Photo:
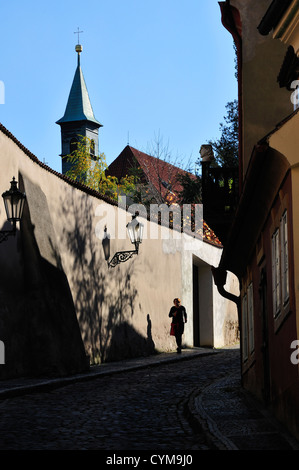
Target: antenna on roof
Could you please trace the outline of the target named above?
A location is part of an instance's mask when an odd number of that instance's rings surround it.
[[[129,130],[128,132],[127,145],[129,145]]]

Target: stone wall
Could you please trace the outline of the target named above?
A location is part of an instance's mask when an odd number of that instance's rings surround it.
[[[174,297],[180,297],[187,308],[189,320],[186,326],[185,341],[187,345],[193,346],[192,291],[192,258],[194,254],[190,246],[186,250],[186,240],[175,239],[173,232],[165,227],[158,227],[158,238],[149,237],[155,223],[143,220],[145,227],[145,238],[140,247],[139,255],[112,269],[108,267],[102,244],[105,233],[109,233],[111,257],[116,251],[132,249],[129,239],[125,237],[125,226],[132,219],[130,214],[88,188],[80,186],[48,168],[18,142],[5,128],[0,128],[1,167],[0,180],[0,193],[8,189],[11,178],[15,176],[26,193],[26,203],[21,227],[15,237],[0,245],[0,340],[5,344],[5,364],[0,366],[0,378],[28,375],[61,375],[86,370],[88,362],[86,356],[93,363],[150,354],[159,351],[175,350],[174,338],[169,336],[170,322],[168,315]],[[194,248],[197,257],[204,260],[207,266],[217,264],[222,250],[197,239]],[[228,311],[233,311],[232,304],[219,296],[213,303],[218,309],[218,321],[223,325]],[[8,224],[5,220],[4,208],[0,208],[0,226],[5,229]]]

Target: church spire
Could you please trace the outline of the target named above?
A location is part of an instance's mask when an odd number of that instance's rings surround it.
[[[74,150],[74,146],[81,136],[89,138],[92,142],[95,150],[95,158],[98,154],[98,129],[103,125],[95,118],[80,63],[80,54],[82,53],[83,49],[82,45],[78,43],[75,48],[78,56],[77,66],[65,110],[64,116],[56,122],[61,128],[62,152],[62,173],[64,173],[68,170],[70,165],[66,161],[65,156],[70,154]],[[77,31],[78,37],[80,31]]]
[[[82,45],[77,44],[75,48],[78,55],[78,62],[69,96],[67,104],[64,115],[61,119],[57,121],[57,125],[66,122],[71,122],[84,120],[93,122],[94,123],[101,127],[101,125],[96,119],[94,115],[85,81],[81,67],[80,62],[80,55],[83,50]]]

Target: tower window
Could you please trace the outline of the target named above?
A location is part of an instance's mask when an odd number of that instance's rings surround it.
[[[95,143],[93,139],[91,139],[90,144],[90,154],[91,158],[94,158],[95,156]]]

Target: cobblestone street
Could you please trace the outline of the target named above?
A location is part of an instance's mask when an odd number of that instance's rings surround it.
[[[0,450],[101,450],[107,456],[111,451],[137,453],[142,451],[157,452],[162,456],[170,452],[187,456],[195,451],[218,450],[299,450],[299,443],[287,432],[286,428],[276,421],[270,410],[265,408],[243,389],[240,382],[240,352],[238,348],[219,350],[196,348],[186,350],[180,355],[168,353],[94,366],[88,373],[59,379],[22,379],[0,382]],[[149,461],[143,460],[143,466]]]
[[[189,420],[187,406],[189,397],[214,381],[239,368],[239,355],[237,350],[212,355],[194,358],[183,361],[132,371],[120,373],[66,386],[50,392],[34,393],[14,398],[3,399],[0,403],[0,431],[1,437],[0,450],[128,450],[207,450],[211,448],[202,431]]]

